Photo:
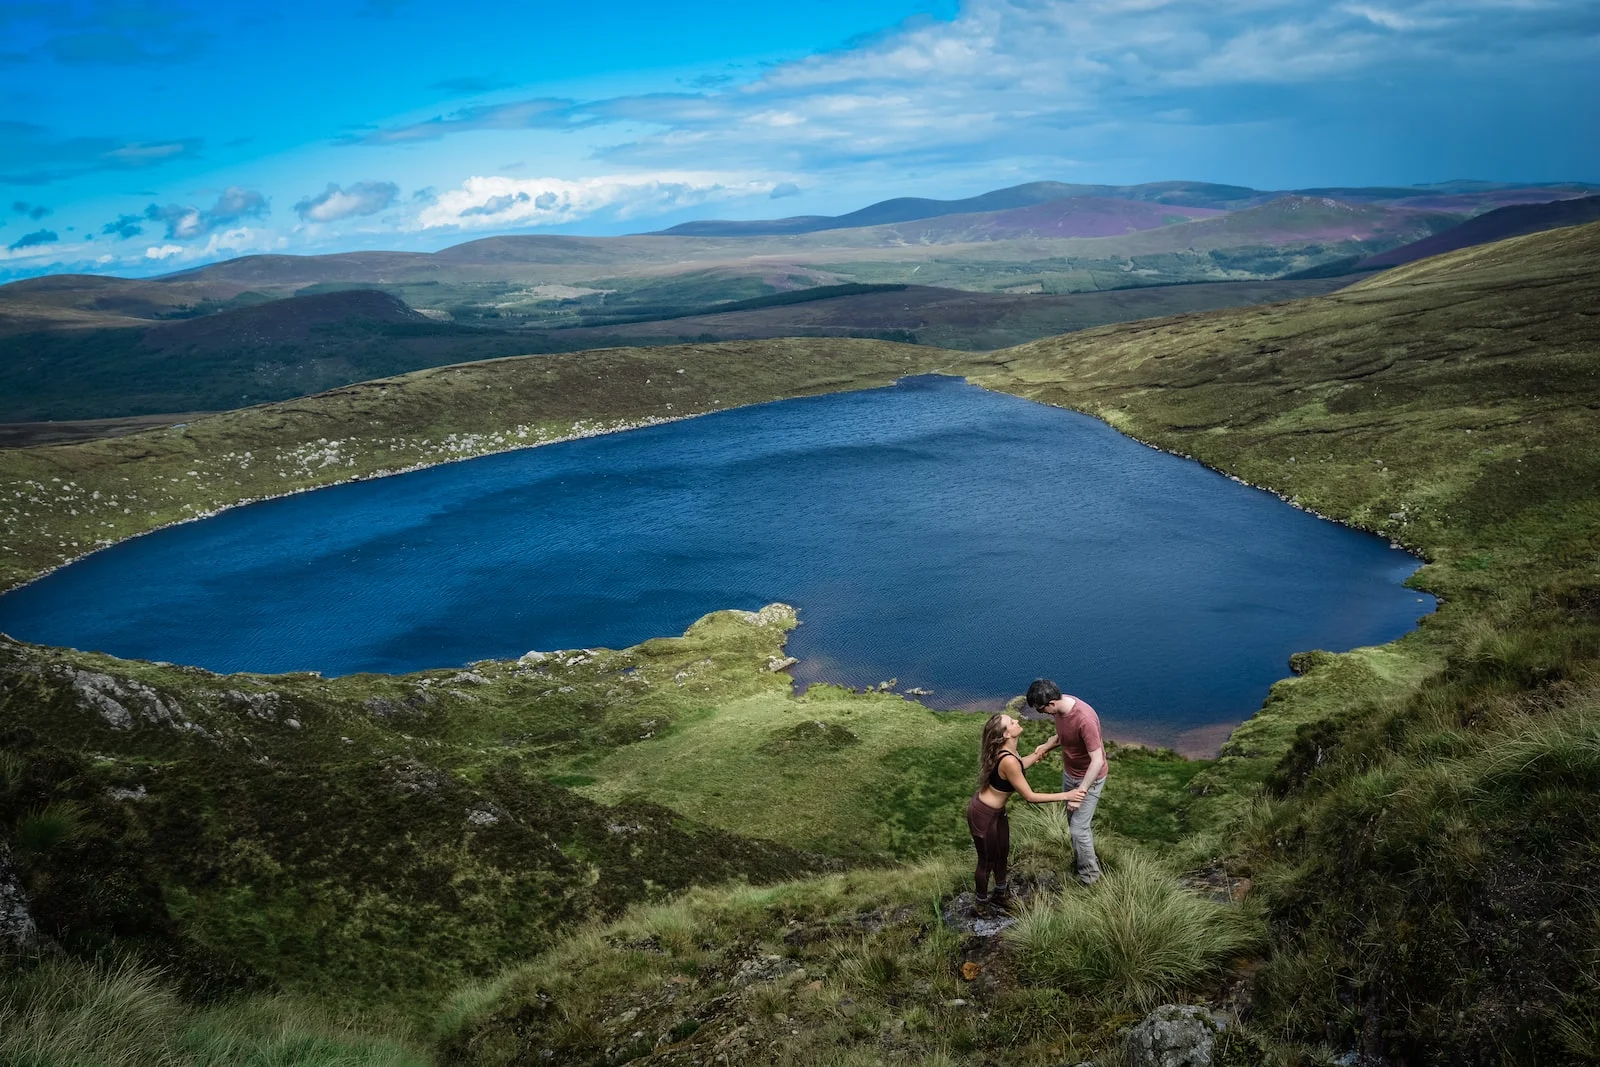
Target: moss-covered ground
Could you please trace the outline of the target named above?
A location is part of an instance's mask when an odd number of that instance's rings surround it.
[[[772,666],[790,618],[782,611],[713,614],[679,639],[403,677],[229,676],[13,644],[0,645],[5,776],[0,818],[40,926],[78,957],[117,947],[183,975],[187,996],[272,987],[425,1019],[446,989],[458,991],[419,1038],[449,1062],[679,1062],[1071,1062],[1116,1048],[1116,1031],[1154,998],[1198,998],[1242,1016],[1230,1062],[1313,1062],[1343,1053],[1404,1063],[1583,1063],[1600,1054],[1600,812],[1594,689],[1600,644],[1600,225],[1514,239],[1394,270],[1326,298],[1105,329],[975,357],[869,342],[783,342],[506,360],[407,376],[112,441],[3,453],[8,585],[94,545],[254,496],[661,417],[950,369],[984,385],[1095,413],[1126,432],[1408,545],[1430,561],[1413,582],[1443,596],[1442,609],[1411,636],[1384,648],[1308,655],[1211,762],[1119,749],[1103,812],[1107,882],[1080,892],[1050,879],[1068,864],[1058,823],[1018,815],[1018,868],[1036,889],[1026,921],[999,947],[959,937],[940,917],[964,879],[959,805],[968,792],[977,720],[935,715],[900,697],[819,688],[797,700]]]

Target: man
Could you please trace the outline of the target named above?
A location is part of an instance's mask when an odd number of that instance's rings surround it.
[[[1090,705],[1078,698],[1063,694],[1055,683],[1047,679],[1035,679],[1025,696],[1028,706],[1054,719],[1056,732],[1050,739],[1035,748],[1032,754],[1036,760],[1058,746],[1061,750],[1064,769],[1062,791],[1068,794],[1069,828],[1075,852],[1078,880],[1090,886],[1102,876],[1095,852],[1091,825],[1108,771],[1098,716]]]

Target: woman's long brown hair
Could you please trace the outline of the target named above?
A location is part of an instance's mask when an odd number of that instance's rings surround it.
[[[993,714],[983,727],[980,753],[977,791],[981,792],[989,783],[992,773],[997,765],[1006,740],[1004,722],[1005,712]]]

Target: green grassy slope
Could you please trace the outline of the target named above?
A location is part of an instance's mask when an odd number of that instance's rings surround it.
[[[0,646],[1,824],[11,829],[40,927],[75,953],[93,953],[110,939],[175,968],[199,985],[278,985],[344,1002],[413,1010],[429,1004],[453,983],[536,949],[560,928],[692,885],[740,877],[762,882],[830,865],[824,856],[729,833],[636,798],[601,807],[559,784],[560,757],[628,745],[697,711],[700,702],[788,690],[788,678],[766,669],[793,617],[779,612],[758,619],[729,613],[702,621],[684,639],[658,640],[639,650],[391,677],[217,676],[192,668],[126,663],[84,653],[50,654],[8,641]],[[691,696],[671,680],[686,669],[706,679]]]
[[[783,628],[719,614],[681,641],[528,665],[480,665],[482,679],[218,679],[194,672],[7,645],[5,748],[30,758],[5,808],[27,889],[91,940],[124,914],[132,938],[184,946],[183,967],[221,982],[259,975],[314,991],[375,961],[369,999],[399,994],[386,946],[434,961],[411,1002],[439,983],[529,954],[557,929],[517,912],[539,874],[496,852],[470,810],[513,816],[487,827],[532,842],[553,820],[537,807],[553,796],[595,815],[573,851],[630,900],[665,891],[584,852],[613,837],[609,801],[662,815],[649,837],[694,859],[697,840],[741,849],[758,881],[825,850],[848,861],[935,850],[929,864],[828,875],[763,889],[702,889],[565,938],[495,981],[465,985],[437,1024],[447,1062],[508,1063],[552,1049],[560,1062],[869,1061],[894,1055],[929,1061],[1051,1063],[1103,1054],[1147,997],[1197,997],[1245,1012],[1236,1062],[1304,1062],[1345,1050],[1421,1063],[1581,1063],[1600,1029],[1595,713],[1600,378],[1600,225],[1531,236],[1410,265],[1329,297],[1092,331],[976,357],[867,342],[780,342],[499,361],[427,372],[113,441],[6,453],[8,581],[23,580],[97,537],[121,536],[242,497],[656,416],[876,382],[942,364],[989,386],[1096,413],[1126,431],[1413,546],[1431,560],[1417,581],[1445,595],[1442,611],[1406,640],[1345,655],[1308,654],[1211,765],[1117,752],[1120,809],[1107,799],[1107,885],[1052,898],[1006,948],[976,954],[932,919],[960,882],[964,860],[950,851],[972,736],[900,699],[823,690],[796,702],[766,666]],[[373,854],[433,895],[438,929],[377,904],[377,889],[326,861],[305,830],[282,829],[304,795],[355,858]],[[74,678],[86,670],[168,692],[212,738],[160,724],[157,703],[126,697],[148,713],[131,733],[114,732]],[[384,790],[434,768],[446,798],[394,857],[356,814],[399,818]],[[143,810],[106,792],[140,784],[205,862],[142,854]],[[1031,878],[1063,866],[1059,828],[1019,818],[1020,866]],[[363,902],[328,928],[326,954],[266,936],[268,915],[304,938],[335,889]],[[218,781],[193,752],[250,762],[244,737],[300,776],[292,788],[259,771]],[[127,863],[122,896],[94,893],[65,875],[86,852]],[[1244,909],[1207,910],[1171,876],[1185,869],[1195,885],[1252,879]],[[217,692],[274,693],[307,716],[299,732]],[[731,797],[705,771],[730,767],[747,757]],[[772,806],[795,797],[807,806],[782,819]],[[482,926],[453,927],[456,907]]]

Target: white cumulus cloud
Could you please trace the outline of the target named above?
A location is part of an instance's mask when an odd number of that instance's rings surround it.
[[[189,240],[205,235],[246,218],[259,218],[269,213],[268,199],[260,192],[237,186],[229,186],[221,193],[213,206],[203,209],[193,206],[170,204],[163,206],[151,203],[145,211],[145,219],[165,225],[167,240]]]
[[[337,184],[329,183],[323,193],[315,197],[307,197],[295,204],[295,211],[304,222],[327,223],[351,217],[372,215],[390,207],[399,196],[399,187],[391,182],[361,181],[343,189]]]

